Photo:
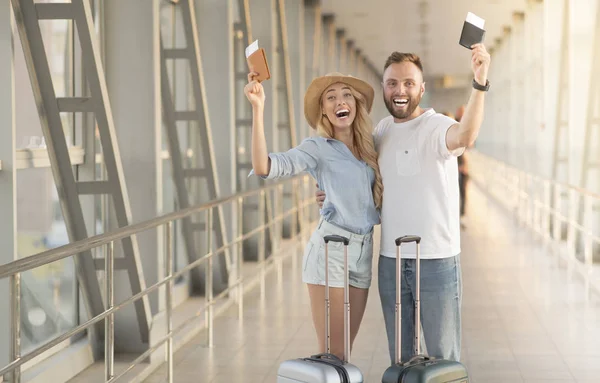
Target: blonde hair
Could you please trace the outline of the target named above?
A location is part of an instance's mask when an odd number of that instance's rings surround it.
[[[383,185],[379,167],[377,154],[374,147],[374,143],[372,135],[373,126],[368,114],[365,97],[360,92],[356,91],[353,87],[349,86],[356,101],[356,115],[352,125],[353,139],[353,144],[357,151],[360,158],[375,171],[375,181],[372,190],[374,203],[377,208],[381,208],[383,193]],[[334,138],[334,131],[333,126],[326,115],[322,115],[320,119],[317,123],[317,135],[328,138]]]

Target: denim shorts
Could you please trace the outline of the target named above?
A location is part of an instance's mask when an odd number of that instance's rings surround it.
[[[321,285],[325,285],[325,248],[324,237],[328,235],[340,235],[349,239],[348,253],[349,285],[357,288],[368,289],[371,284],[372,275],[373,231],[367,234],[361,235],[352,233],[321,219],[305,248],[303,260],[303,266],[302,279],[304,283]],[[329,242],[328,246],[329,254],[329,287],[344,288],[344,244],[336,242]]]

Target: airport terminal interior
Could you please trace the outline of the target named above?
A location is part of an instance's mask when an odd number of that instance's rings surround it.
[[[375,90],[370,119],[374,127],[391,114],[383,83],[386,61],[393,51],[419,55],[425,91],[419,105],[459,121],[470,98],[476,93],[483,98],[483,120],[475,143],[451,162],[461,161],[461,212],[447,218],[457,227],[462,284],[459,362],[467,369],[469,383],[600,383],[600,0],[0,0],[0,258],[0,381],[16,383],[183,382],[322,382],[318,380],[282,380],[282,362],[320,353],[307,285],[303,280],[308,249],[324,214],[317,201],[317,181],[307,172],[274,180],[253,175],[253,109],[244,92],[252,55],[264,54],[271,77],[261,82],[265,93],[264,128],[268,153],[282,153],[319,134],[305,119],[304,97],[313,79],[336,72],[362,79]],[[382,224],[373,226],[372,278],[365,313],[348,361],[362,371],[364,382],[379,382],[391,364],[384,316],[378,290]],[[459,43],[467,28],[476,28],[491,59],[485,96],[473,87],[472,50]],[[396,235],[420,235],[426,247],[427,233],[402,232]],[[428,215],[428,206],[415,206],[416,214]]]

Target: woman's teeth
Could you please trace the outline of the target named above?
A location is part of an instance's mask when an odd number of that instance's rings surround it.
[[[349,110],[345,109],[341,109],[343,110],[340,110],[335,113],[338,118],[342,118],[350,116],[349,115]]]

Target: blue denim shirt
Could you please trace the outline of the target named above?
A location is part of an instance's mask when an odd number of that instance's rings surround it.
[[[370,232],[375,224],[380,224],[380,215],[374,204],[372,189],[375,177],[374,170],[363,161],[356,158],[345,144],[338,140],[319,137],[311,137],[302,141],[300,145],[285,152],[279,153],[270,153],[271,165],[269,175],[261,178],[270,179],[296,175],[306,170],[317,182],[319,186],[327,195],[320,213],[325,220],[341,228],[357,234],[365,234]]]

